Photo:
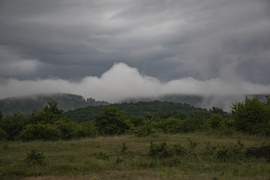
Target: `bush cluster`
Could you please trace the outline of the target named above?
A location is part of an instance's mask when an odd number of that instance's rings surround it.
[[[31,152],[27,153],[27,157],[26,159],[30,164],[35,165],[35,164],[42,165],[45,163],[45,156],[42,152],[38,152],[36,149],[32,149]]]
[[[167,145],[167,143],[165,142],[161,142],[163,143],[158,144],[151,142],[149,149],[149,153],[148,154],[150,157],[162,159],[162,158],[166,158],[171,157],[175,155],[180,156],[184,156],[191,152],[189,152],[189,150],[180,144]]]
[[[93,122],[87,122],[79,124],[72,121],[63,116],[63,111],[57,108],[57,102],[49,102],[44,108],[43,110],[39,112],[35,110],[31,113],[25,115],[20,113],[14,113],[13,115],[9,115],[5,117],[1,117],[0,130],[0,139],[9,141],[14,140],[21,140],[25,141],[38,140],[55,140],[62,139],[67,140],[73,138],[87,137],[96,136],[97,131],[95,126]]]
[[[222,146],[210,146],[209,144],[203,149],[197,150],[196,146],[192,146],[195,144],[197,145],[197,142],[194,142],[189,139],[187,139],[190,143],[189,147],[185,147],[179,144],[168,145],[165,141],[161,143],[155,143],[151,142],[149,148],[148,156],[152,158],[159,159],[174,157],[183,157],[185,156],[197,158],[203,158],[207,157],[218,161],[225,162],[240,162],[247,158],[251,158],[252,157],[257,158],[261,158],[265,159],[269,164],[270,160],[270,146],[264,144],[259,147],[251,147],[245,148],[243,144],[239,140],[237,145],[228,147]]]

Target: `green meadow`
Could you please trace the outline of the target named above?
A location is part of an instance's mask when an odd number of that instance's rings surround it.
[[[270,175],[270,163],[269,155],[263,153],[269,149],[270,137],[259,137],[240,134],[235,134],[229,137],[204,133],[192,133],[190,134],[157,134],[146,137],[138,137],[133,135],[111,136],[101,136],[94,138],[89,138],[65,141],[64,140],[54,141],[32,141],[28,142],[14,141],[2,141],[0,145],[0,179],[23,179],[28,180],[63,179],[240,179],[269,179]]]
[[[73,112],[74,117],[86,117],[90,114],[94,119],[83,122],[78,122],[67,117],[62,110],[58,108],[56,102],[51,102],[41,111],[34,110],[29,114],[14,113],[13,115],[4,116],[0,115],[0,179],[6,180],[15,179],[35,180],[74,179],[118,179],[128,179],[132,180],[143,179],[185,179],[209,179],[213,180],[222,179],[248,179],[269,180],[270,174],[270,98],[267,96],[267,102],[260,102],[257,98],[250,99],[246,98],[245,102],[233,103],[231,115],[221,109],[213,107],[209,110],[197,108],[184,104],[178,104],[165,102],[133,103],[102,107],[99,112],[91,107]]]

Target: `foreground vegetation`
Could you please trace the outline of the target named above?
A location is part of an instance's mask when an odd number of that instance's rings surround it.
[[[125,103],[122,105],[128,109],[140,109],[140,115],[144,111],[144,116],[135,115],[128,111],[123,112],[116,106],[104,106],[101,113],[93,115],[95,119],[79,123],[72,120],[65,116],[64,111],[58,108],[57,102],[49,102],[42,111],[33,110],[32,113],[26,114],[16,113],[3,117],[0,110],[0,140],[8,140],[6,141],[17,140],[27,141],[36,140],[57,140],[62,139],[67,140],[76,138],[95,137],[102,135],[113,135],[134,134],[139,137],[148,136],[157,133],[167,133],[171,134],[201,132],[207,132],[217,134],[222,134],[231,135],[235,132],[243,132],[251,135],[270,136],[270,100],[267,96],[267,102],[260,102],[257,98],[247,99],[243,102],[236,103],[232,107],[232,114],[228,114],[219,108],[215,107],[209,110],[197,108],[184,104],[154,101],[156,102],[129,104]],[[165,111],[158,111],[154,113],[149,113],[148,109],[159,109],[162,107]],[[177,110],[180,106],[181,108]]]
[[[6,142],[1,142],[0,147],[0,179],[104,179],[268,179],[270,176],[270,159],[269,154],[264,154],[264,151],[269,153],[269,137],[261,138],[239,134],[229,137],[223,136],[223,137],[197,133],[192,134],[180,134],[174,135],[156,134],[155,136],[139,137],[127,135],[121,136],[90,138],[66,141],[42,141],[20,142],[16,141]]]
[[[3,117],[0,112],[0,179],[126,179],[268,179],[270,175],[270,101],[268,97],[266,102],[260,102],[257,98],[250,99],[246,98],[245,102],[233,103],[232,114],[225,113],[222,109],[214,107],[210,110],[203,110],[186,113],[172,108],[180,106],[173,104],[167,107],[170,111],[151,113],[145,112],[144,116],[130,115],[113,106],[104,107],[102,111],[94,116],[94,120],[79,123],[71,120],[65,116],[63,110],[59,109],[56,102],[51,102],[41,111],[34,111],[26,115],[17,113]],[[155,101],[152,107],[169,104]],[[188,105],[180,105],[191,109]],[[128,104],[129,107],[135,104]]]

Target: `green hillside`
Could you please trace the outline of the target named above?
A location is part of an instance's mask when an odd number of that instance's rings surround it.
[[[184,109],[188,107],[183,104],[188,104],[195,107],[210,109],[214,106],[215,107],[219,107],[225,111],[230,112],[230,108],[232,104],[236,102],[243,101],[246,97],[251,98],[256,97],[261,101],[266,102],[266,95],[213,95],[209,96],[199,95],[177,94],[172,94],[170,95],[166,95],[154,98],[130,98],[118,103],[122,103],[121,109],[127,112],[132,112],[128,114],[142,115],[147,111],[153,112],[150,107],[144,107],[144,104],[140,102],[152,102],[156,100],[163,102],[169,102],[180,103],[184,105],[179,108]],[[13,113],[17,112],[25,114],[32,112],[33,109],[41,110],[48,102],[55,101],[57,102],[60,109],[67,111],[90,106],[94,106],[107,105],[111,103],[103,101],[96,101],[95,99],[91,98],[86,99],[80,95],[60,93],[55,94],[43,94],[21,97],[13,97],[4,99],[0,99],[0,109],[4,116],[13,114]],[[141,110],[136,109],[137,113],[136,111],[131,109],[133,108],[132,102],[140,106]],[[92,119],[92,116],[88,114],[87,116],[80,114],[82,118]],[[125,103],[132,103],[130,104],[126,104],[126,107],[123,107]],[[95,109],[100,112],[102,108]],[[203,109],[198,109],[195,111],[200,111]],[[80,119],[78,116],[74,119]],[[86,121],[84,120],[77,120],[80,121]],[[114,106],[118,106],[116,103]],[[85,111],[83,110],[77,110],[80,111]],[[170,104],[174,107],[174,105]]]
[[[211,116],[212,113],[217,113],[213,111],[218,111],[226,117],[230,117],[230,114],[225,112],[221,109],[215,107],[209,110],[202,108],[195,107],[188,104],[177,103],[171,102],[152,101],[150,102],[136,102],[112,104],[106,106],[113,107],[119,109],[124,112],[124,115],[129,116],[145,116],[146,113],[150,113],[159,118],[164,119],[171,117],[177,118],[182,120],[188,117],[193,116],[195,112],[207,118]],[[90,107],[76,109],[74,110],[70,110],[64,114],[70,119],[77,122],[81,122],[93,120],[95,119],[95,115],[100,114],[103,110],[104,106],[88,106]]]

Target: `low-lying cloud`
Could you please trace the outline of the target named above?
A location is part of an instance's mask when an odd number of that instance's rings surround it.
[[[156,78],[141,73],[135,68],[131,67],[124,63],[115,63],[110,69],[103,73],[100,77],[90,76],[85,77],[79,81],[70,81],[62,79],[47,79],[25,80],[20,80],[11,78],[7,79],[0,79],[0,90],[1,88],[0,97],[1,99],[15,96],[22,96],[45,93],[69,93],[81,95],[87,98],[91,97],[97,100],[104,100],[113,103],[120,102],[125,99],[129,98],[144,97],[149,97],[154,98],[165,95],[172,94],[180,94],[203,95],[207,96],[214,95],[231,95],[254,94],[266,94],[270,92],[270,85],[255,84],[253,83],[237,80],[231,81],[215,78],[203,81],[189,77],[163,82]]]

